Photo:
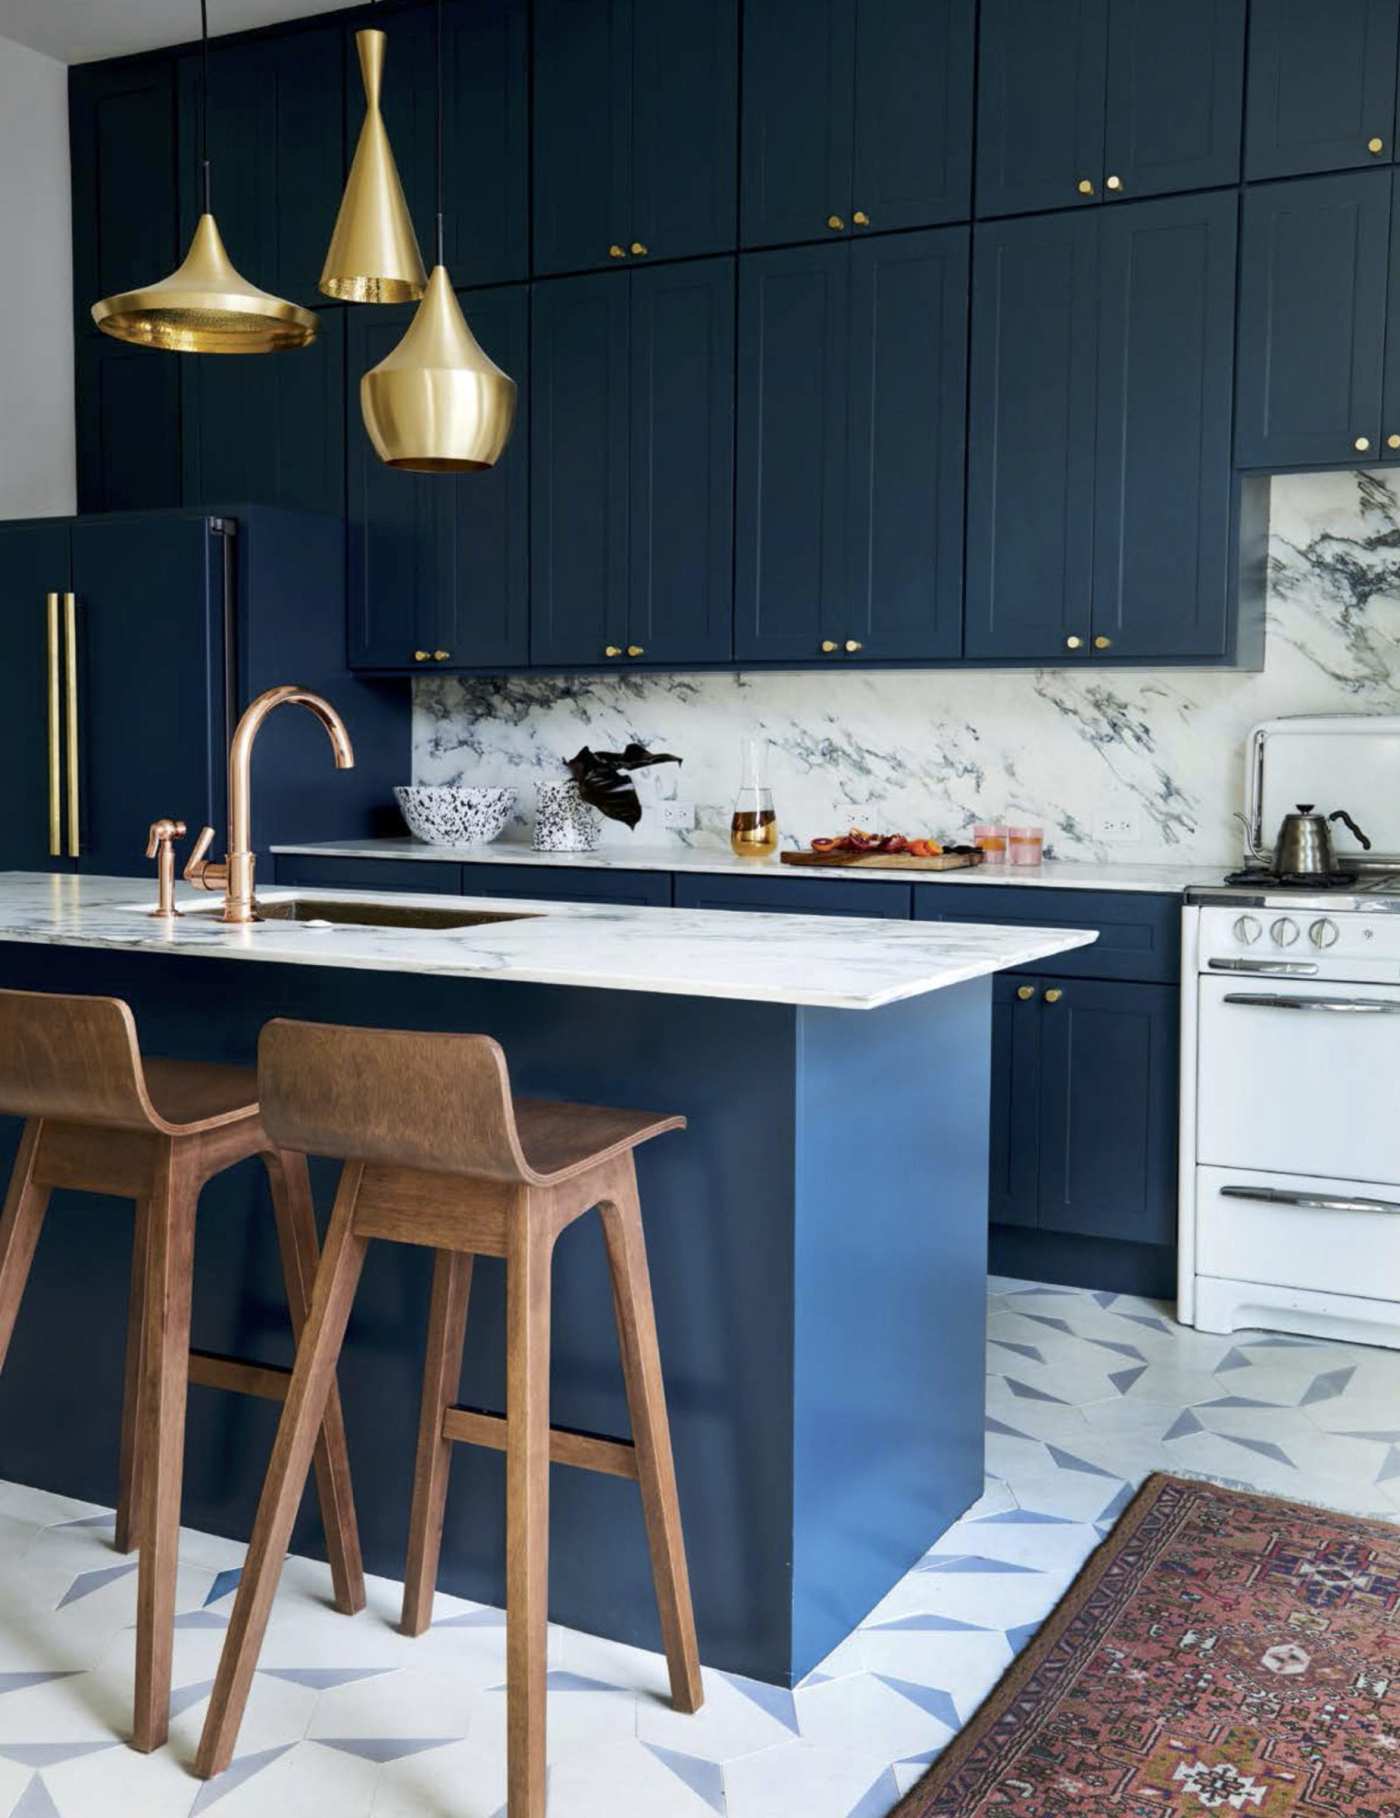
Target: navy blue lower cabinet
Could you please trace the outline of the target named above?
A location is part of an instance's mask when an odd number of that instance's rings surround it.
[[[272,866],[276,885],[309,888],[357,889],[365,892],[394,891],[452,895],[461,894],[463,866],[448,861],[363,859],[293,853],[275,854]]]
[[[675,906],[679,908],[869,917],[907,921],[911,911],[911,892],[907,885],[885,880],[846,883],[839,880],[806,878],[775,874],[747,876],[679,872],[675,874]]]
[[[1248,133],[1245,172],[1248,179],[1290,176],[1355,167],[1393,158],[1399,16],[1393,0],[1280,0],[1254,0],[1251,7],[1248,100]]]
[[[1175,983],[1179,980],[1181,902],[1178,896],[1141,892],[1114,892],[955,883],[916,885],[914,892],[915,919],[1032,927],[1059,926],[1096,931],[1095,943],[1054,957],[1056,974],[1116,980]]]
[[[1056,979],[1042,987],[1039,1226],[1057,1232],[1153,1244],[1170,1244],[1176,1228],[1179,991],[1175,987]]]
[[[1041,1037],[1040,996],[1041,980],[1000,973],[993,978],[989,1208],[990,1222],[1036,1229],[1039,1222],[1039,1163],[1040,1151]]]
[[[1356,462],[1358,455],[1378,457],[1383,431],[1380,416],[1386,333],[1393,176],[1388,167],[1250,188],[1245,193],[1240,269],[1238,394],[1235,439],[1236,463],[1245,468],[1315,467]]]
[[[71,585],[70,530],[65,519],[0,524],[0,763],[5,779],[5,810],[0,819],[0,869],[44,870],[62,864],[62,840],[50,837],[50,807],[62,809],[61,781],[50,763],[48,700],[50,664],[59,662],[60,649],[50,646],[50,617],[59,613],[58,599]]]
[[[469,896],[513,897],[530,900],[627,905],[637,907],[669,907],[672,900],[672,875],[663,871],[626,871],[590,866],[577,867],[476,862],[462,865],[462,893]]]

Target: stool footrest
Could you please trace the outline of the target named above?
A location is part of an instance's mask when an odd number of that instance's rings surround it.
[[[285,1402],[291,1378],[290,1369],[192,1349],[189,1354],[189,1382],[193,1385],[221,1389],[279,1402]]]
[[[550,1459],[552,1463],[574,1466],[633,1480],[638,1480],[638,1467],[634,1443],[561,1427],[550,1427]],[[505,1451],[508,1445],[508,1422],[503,1416],[476,1409],[450,1407],[444,1413],[442,1432],[445,1439]]]

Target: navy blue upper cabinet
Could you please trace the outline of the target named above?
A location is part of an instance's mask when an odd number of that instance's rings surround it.
[[[495,469],[451,478],[399,472],[378,460],[363,426],[357,377],[384,358],[402,337],[416,306],[362,306],[347,311],[348,396],[349,650],[355,668],[422,669],[522,666],[528,658],[528,511],[530,412],[528,294],[523,285],[458,295],[483,349],[517,381],[519,396],[513,437]]]
[[[445,183],[445,255],[455,285],[471,288],[528,276],[528,0],[446,0],[444,11]],[[363,25],[385,30],[389,44],[383,86],[383,112],[425,261],[431,267],[436,187],[436,46],[434,8],[418,4],[405,11],[386,3],[363,16]],[[346,35],[347,151],[353,153],[363,118],[363,87],[352,33]],[[335,219],[334,208],[318,251],[322,259]]]
[[[531,658],[535,665],[619,665],[631,662],[724,660],[730,648],[734,270],[729,259],[626,274],[593,274],[539,284],[534,293],[534,431]]]
[[[741,245],[763,247],[844,233],[938,224],[967,219],[970,198],[973,76],[973,0],[744,0]]]
[[[638,258],[669,258],[729,250],[734,245],[737,177],[738,0],[536,0],[534,24],[534,264],[537,273],[580,271]]]
[[[986,216],[1028,212],[1235,183],[1239,176],[1244,80],[1245,0],[1059,0],[983,0],[980,37],[977,214]]]
[[[1245,176],[1252,179],[1325,172],[1392,160],[1396,116],[1397,36],[1400,20],[1394,0],[1252,0],[1249,63],[1249,118]]]
[[[94,333],[77,337],[75,355],[77,502],[83,512],[106,512],[178,506],[181,502],[181,361],[169,355]]]
[[[210,55],[208,124],[213,208],[232,262],[252,283],[307,306],[323,302],[317,284],[339,203],[345,173],[342,33],[337,27],[325,27],[212,47]],[[182,241],[187,242],[202,207],[199,168],[200,125],[199,56],[182,58],[179,75],[179,180]]]
[[[965,653],[971,657],[1042,661],[1065,658],[1070,636],[1086,647],[1092,583],[1098,285],[1096,215],[1070,213],[982,226],[976,231],[970,397]]]
[[[1400,423],[1383,426],[1380,420],[1393,176],[1388,169],[1319,177],[1247,190],[1244,204],[1239,331],[1240,364],[1235,445],[1237,464],[1247,467],[1321,466],[1379,454],[1383,434],[1400,433]]]

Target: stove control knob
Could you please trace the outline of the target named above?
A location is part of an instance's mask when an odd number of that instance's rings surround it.
[[[1291,917],[1283,916],[1275,920],[1271,925],[1270,932],[1271,938],[1276,945],[1282,947],[1292,946],[1299,939],[1299,929],[1297,924]]]
[[[1233,925],[1233,931],[1237,940],[1246,945],[1252,945],[1260,939],[1262,932],[1262,925],[1254,916],[1246,914],[1240,916]]]
[[[1328,949],[1335,945],[1339,938],[1339,930],[1336,923],[1330,919],[1324,917],[1313,921],[1308,930],[1309,939],[1316,948]]]

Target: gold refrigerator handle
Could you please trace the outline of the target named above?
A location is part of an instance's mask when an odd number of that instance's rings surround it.
[[[62,851],[61,826],[61,723],[59,632],[59,596],[57,592],[49,592],[46,598],[47,651],[49,838],[49,856],[59,857]]]
[[[81,854],[79,823],[80,814],[76,599],[75,593],[69,591],[64,594],[64,642],[66,709],[66,742],[67,848],[69,857],[76,858]]]

